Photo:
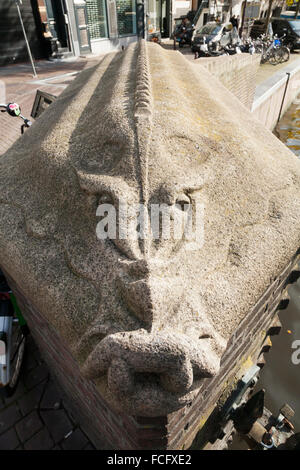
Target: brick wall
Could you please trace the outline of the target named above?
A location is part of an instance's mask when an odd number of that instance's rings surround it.
[[[267,290],[247,315],[229,342],[227,349],[222,359],[220,372],[213,380],[208,379],[204,380],[200,392],[191,404],[169,415],[155,418],[136,417],[117,414],[111,410],[99,394],[93,383],[82,377],[77,363],[57,333],[32,305],[29,305],[21,288],[5,273],[12,289],[16,295],[21,308],[27,320],[33,336],[52,372],[56,376],[70,403],[75,417],[96,447],[100,448],[127,449],[185,449],[192,445],[196,435],[198,443],[204,443],[212,434],[216,422],[212,422],[210,429],[207,425],[208,412],[214,411],[218,401],[228,385],[232,386],[244,373],[242,363],[251,355],[251,361],[263,363],[262,355],[263,345],[270,330],[272,323],[277,321],[276,312],[280,301],[284,293],[291,272],[295,267],[299,256],[295,255],[279,276],[273,281]]]
[[[256,54],[252,55],[244,53],[230,56],[222,55],[222,56],[198,59],[195,63],[205,67],[209,72],[220,80],[223,85],[241,101],[249,110],[252,106],[256,85],[256,75],[260,62],[260,55]]]

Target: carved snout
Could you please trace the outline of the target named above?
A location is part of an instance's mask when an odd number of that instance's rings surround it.
[[[191,341],[184,335],[177,335],[169,333],[152,335],[141,330],[133,332],[125,332],[109,335],[98,344],[88,358],[84,366],[84,374],[90,378],[96,378],[107,372],[109,391],[118,399],[135,393],[136,385],[142,385],[146,387],[150,384],[169,393],[181,395],[188,393],[195,379],[215,376],[219,369],[219,359],[212,349],[208,338],[200,339],[198,343],[191,345]]]

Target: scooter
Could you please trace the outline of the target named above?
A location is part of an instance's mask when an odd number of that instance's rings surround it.
[[[194,59],[197,59],[203,57],[214,57],[222,55],[224,55],[225,52],[222,50],[216,50],[211,43],[207,43],[206,38],[204,35],[203,39],[203,43],[198,46],[198,50],[195,52]]]

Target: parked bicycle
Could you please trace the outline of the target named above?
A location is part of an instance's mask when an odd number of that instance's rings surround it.
[[[276,34],[273,39],[265,35],[263,35],[255,41],[255,46],[257,51],[261,52],[261,65],[268,62],[273,65],[278,65],[276,64],[282,63],[289,60],[290,56],[290,51],[288,47],[283,44],[284,39],[285,35],[280,38],[278,38]]]
[[[279,63],[287,62],[290,58],[290,51],[289,47],[283,44],[282,41],[285,37],[286,35],[283,36],[283,37],[279,39],[280,43],[277,51]]]

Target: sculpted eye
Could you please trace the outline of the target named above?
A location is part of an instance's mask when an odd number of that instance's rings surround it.
[[[186,194],[182,193],[183,194],[180,194],[176,200],[176,204],[177,208],[183,211],[187,210],[190,204],[190,199]]]

